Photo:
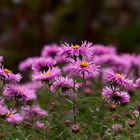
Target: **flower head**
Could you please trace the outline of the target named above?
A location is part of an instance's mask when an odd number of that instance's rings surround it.
[[[14,74],[11,70],[4,68],[5,69],[0,69],[0,75],[5,82],[12,82],[10,83],[14,82],[12,83],[19,82],[20,81],[22,77],[21,76],[18,72],[18,74]]]
[[[6,121],[9,123],[13,124],[20,123],[23,119],[21,115],[14,110],[12,111],[8,111],[6,115]]]
[[[106,81],[115,83],[119,85],[124,87],[129,88],[132,86],[132,80],[128,79],[127,79],[125,75],[119,73],[115,73],[113,70],[109,69],[107,69],[104,73],[104,77]]]
[[[63,44],[63,46],[61,50],[60,49],[60,54],[65,56],[66,58],[69,57],[76,59],[77,58],[78,58],[82,59],[80,58],[89,59],[93,56],[93,50],[92,43],[89,43],[85,42],[83,43],[81,44],[83,45],[75,45]]]
[[[19,65],[19,70],[22,71],[26,71],[27,69],[31,69],[31,68],[34,63],[38,58],[39,57],[31,57],[29,58],[28,58],[22,61]]]
[[[8,85],[4,88],[3,95],[9,98],[10,99],[15,99],[19,101],[24,101],[35,100],[36,99],[35,90],[32,90],[24,87],[20,85],[15,85],[11,84],[13,85]]]
[[[52,45],[48,45],[44,46],[44,47],[41,53],[41,56],[46,58],[50,57],[54,59],[55,58],[57,57],[59,52],[60,46],[59,46],[56,44],[50,44]]]
[[[73,88],[77,87],[76,88],[78,87],[78,84],[75,84],[73,80],[73,79],[66,77],[59,77],[57,78],[56,78],[54,83],[52,84],[51,88],[50,88],[52,92],[54,92],[58,90],[59,89],[61,89],[61,93],[64,94],[72,94],[73,92]]]
[[[140,78],[136,79],[134,86],[136,88],[140,89]]]
[[[82,78],[94,78],[98,76],[99,74],[99,67],[95,65],[92,61],[88,61],[82,60],[82,61],[80,60],[75,61],[77,62],[73,62],[73,63],[68,65],[63,69],[64,71],[65,72],[73,76],[79,77]]]
[[[48,71],[41,73],[43,72],[38,73],[40,72],[37,73],[34,73],[32,76],[33,81],[37,81],[48,82],[61,75],[60,69],[57,67],[53,67],[53,68],[48,70]]]
[[[32,67],[32,70],[35,72],[43,72],[41,73],[48,71],[51,67],[52,69],[52,65],[53,67],[56,63],[56,61],[51,58],[40,58],[36,60]]]
[[[106,100],[108,101],[112,101],[114,103],[121,104],[125,104],[130,102],[130,97],[128,93],[124,91],[119,91],[121,90],[114,88],[116,87],[107,87],[107,86],[103,88],[102,93],[102,97]]]

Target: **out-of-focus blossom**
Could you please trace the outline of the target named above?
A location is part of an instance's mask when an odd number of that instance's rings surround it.
[[[117,87],[117,89],[114,87],[106,87],[108,86],[104,87],[102,91],[102,95],[103,99],[107,100],[108,101],[112,101],[114,103],[121,104],[125,104],[130,102],[130,97],[128,93],[124,91],[120,91]]]
[[[12,111],[7,112],[6,119],[7,122],[13,124],[19,123],[22,122],[23,119],[21,115],[14,110]]]
[[[0,69],[0,76],[4,81],[9,83],[10,82],[14,82],[12,83],[19,82],[20,81],[22,77],[21,76],[18,72],[18,74],[15,74],[11,71],[7,69]]]
[[[59,68],[57,67],[53,67],[53,68],[47,71],[42,73],[43,72],[34,73],[32,76],[33,81],[37,81],[48,82],[61,75],[61,72]]]
[[[110,45],[111,46],[105,46],[101,44],[94,44],[93,47],[94,55],[98,55],[98,56],[106,54],[116,54],[116,48]]]
[[[60,49],[60,46],[56,44],[50,44],[52,45],[48,45],[44,46],[44,47],[41,53],[41,56],[46,58],[50,57],[54,59],[57,57]]]
[[[55,81],[52,85],[51,88],[50,88],[52,92],[54,92],[58,90],[59,89],[61,89],[62,94],[72,94],[73,92],[73,88],[78,88],[78,84],[76,83],[74,83],[73,79],[66,77],[58,77],[58,79],[57,77]]]
[[[36,60],[33,65],[32,68],[33,71],[36,72],[45,72],[52,68],[52,65],[53,67],[56,63],[56,61],[54,59],[50,58],[41,58],[43,57],[36,59]]]
[[[137,79],[136,80],[134,84],[134,87],[140,89],[140,78],[139,78]]]
[[[31,69],[31,68],[34,63],[39,57],[32,57],[28,58],[23,61],[19,64],[19,70],[21,71],[25,71],[29,69]]]
[[[109,82],[112,82],[124,87],[128,88],[132,87],[133,81],[129,79],[126,78],[126,76],[119,73],[115,73],[112,69],[107,69],[106,71],[105,69],[104,75],[104,79]]]
[[[36,98],[35,90],[32,90],[24,87],[20,85],[15,85],[11,84],[13,85],[8,85],[4,88],[3,95],[9,98],[9,99],[13,99],[14,100],[15,99],[19,101],[24,101],[35,100]]]

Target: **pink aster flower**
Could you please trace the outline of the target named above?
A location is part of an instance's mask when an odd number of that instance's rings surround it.
[[[136,88],[140,89],[140,78],[136,79],[134,86]]]
[[[47,58],[49,57],[54,58],[57,56],[60,48],[60,46],[56,44],[50,44],[52,45],[48,45],[44,46],[44,47],[41,53],[41,56]]]
[[[69,57],[76,59],[78,58],[82,59],[80,58],[88,59],[92,57],[93,55],[93,50],[92,43],[87,43],[86,41],[84,42],[80,45],[75,45],[63,44],[61,49],[60,51],[60,55],[62,55],[66,57],[66,58]]]
[[[32,67],[32,70],[35,72],[45,72],[49,70],[51,67],[52,69],[52,65],[53,67],[56,63],[56,61],[51,58],[40,58],[36,60]]]
[[[82,78],[94,78],[98,76],[99,74],[99,66],[97,66],[91,61],[86,61],[84,60],[80,61],[82,60],[77,60],[77,61],[73,63],[68,65],[65,67],[64,66],[64,70],[63,68],[64,72],[70,74],[72,76],[74,76]]]
[[[37,90],[41,88],[43,86],[41,82],[35,81],[33,82],[29,82],[22,84],[22,86],[28,89]]]
[[[102,91],[102,95],[103,99],[107,100],[108,101],[112,101],[114,103],[121,104],[125,104],[130,102],[130,97],[128,93],[124,91],[120,91],[117,87],[117,89],[114,87],[106,87],[108,86],[104,87]]]
[[[15,85],[11,84],[13,85],[8,85],[4,88],[3,95],[9,98],[10,99],[17,99],[19,101],[24,101],[35,100],[36,99],[35,90],[32,90],[24,87],[20,85]]]
[[[106,54],[116,54],[116,48],[112,46],[108,45],[109,46],[105,46],[101,44],[94,44],[93,47],[94,55],[98,55],[98,56]]]
[[[41,73],[43,72],[38,73],[40,72],[36,73],[35,72],[32,76],[33,81],[37,81],[48,82],[61,75],[61,72],[59,68],[57,67],[53,67],[53,68],[48,70],[48,71]]]
[[[0,116],[5,116],[7,114],[8,110],[9,109],[5,106],[7,105],[0,105]]]
[[[9,111],[6,116],[6,121],[9,123],[14,124],[22,122],[23,119],[21,115],[14,110],[13,111]]]
[[[43,122],[37,121],[36,124],[36,128],[41,129],[39,130],[44,130],[45,124]]]
[[[18,74],[11,73],[13,72],[7,69],[0,69],[0,77],[2,77],[2,79],[6,82],[14,82],[12,83],[19,82],[20,81],[22,77],[21,76],[18,72]]]
[[[40,108],[39,105],[35,105],[37,106],[32,106],[32,113],[38,116],[39,117],[44,116],[48,116],[48,112]]]
[[[19,65],[19,70],[21,71],[25,71],[29,69],[31,69],[31,68],[34,63],[39,57],[32,57],[28,58],[22,61]]]
[[[59,77],[55,79],[55,81],[50,88],[51,91],[54,92],[58,90],[59,89],[61,89],[62,94],[72,94],[73,92],[74,85],[77,89],[78,88],[78,84],[77,83],[75,84],[73,80],[73,79],[66,77]]]
[[[133,81],[129,79],[126,78],[126,76],[119,73],[115,73],[112,69],[107,69],[106,71],[105,69],[104,75],[104,79],[109,82],[112,82],[124,87],[128,88],[132,87],[132,85]]]
[[[42,107],[41,109],[39,105],[36,105],[32,106],[26,106],[21,108],[21,114],[24,120],[32,120],[34,116],[35,115],[39,117],[48,116],[48,112],[45,110],[42,109]]]

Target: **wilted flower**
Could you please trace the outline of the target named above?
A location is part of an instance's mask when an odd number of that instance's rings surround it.
[[[113,131],[114,129],[115,134],[116,134],[120,133],[122,129],[122,125],[120,124],[113,124],[112,127]]]

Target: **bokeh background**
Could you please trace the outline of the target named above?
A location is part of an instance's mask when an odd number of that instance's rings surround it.
[[[79,43],[83,40],[91,41],[95,43],[112,44],[116,46],[120,52],[134,52],[138,53],[140,50],[140,0],[75,0],[0,0],[0,55],[3,55],[5,58],[5,64],[8,68],[12,69],[16,69],[20,61],[30,56],[39,55],[41,50],[44,45],[52,42],[59,43],[65,42]]]

